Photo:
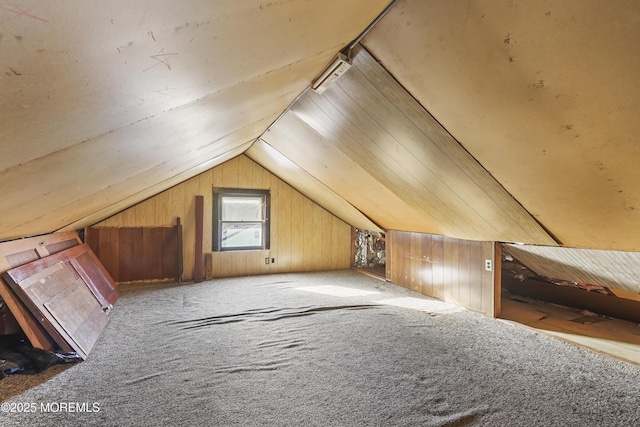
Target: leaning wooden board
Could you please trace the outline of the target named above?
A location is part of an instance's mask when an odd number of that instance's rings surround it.
[[[16,294],[36,317],[61,348],[69,347],[77,353],[85,359],[108,321],[108,314],[119,295],[118,291],[112,279],[87,245],[83,244],[5,272],[2,276]]]
[[[77,234],[73,231],[69,231],[4,242],[0,243],[0,273],[61,251],[82,243]],[[53,343],[39,323],[10,288],[0,279],[0,296],[5,302],[11,313],[18,323],[20,327],[34,347],[49,350],[54,350]]]

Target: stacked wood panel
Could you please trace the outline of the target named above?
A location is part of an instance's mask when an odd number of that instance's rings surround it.
[[[422,294],[458,304],[466,308],[493,316],[497,313],[494,280],[494,272],[486,269],[485,260],[490,260],[494,264],[494,242],[462,240],[438,235],[390,230],[386,233],[387,253],[387,277],[391,282]]]
[[[177,217],[183,218],[184,280],[189,281],[194,279],[195,253],[195,196],[203,196],[204,206],[204,252],[211,255],[211,277],[222,277],[287,272],[313,271],[346,268],[350,267],[351,227],[327,211],[246,156],[241,155],[107,219],[94,225],[94,227],[152,227],[171,226]],[[212,197],[213,187],[259,189],[268,189],[271,193],[271,244],[269,250],[212,252],[212,228],[213,220]],[[264,264],[267,257],[270,264]]]
[[[148,281],[166,279],[178,279],[180,275],[178,259],[179,249],[178,226],[172,227],[92,227],[87,229],[86,238],[88,244],[117,282]]]
[[[74,351],[83,359],[87,356],[108,320],[108,315],[119,294],[114,282],[87,244],[82,244],[76,233],[68,232],[0,243],[0,267],[2,274],[0,285],[0,295],[15,317],[26,336],[34,347],[49,350]]]

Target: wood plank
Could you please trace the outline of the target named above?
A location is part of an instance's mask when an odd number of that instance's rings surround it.
[[[402,253],[402,260],[401,264],[402,268],[401,275],[401,279],[403,287],[410,289],[411,260],[410,242],[411,236],[411,232],[401,232],[400,235],[401,236],[400,240],[403,248]]]
[[[176,220],[176,230],[177,250],[178,254],[177,258],[178,268],[178,283],[182,283],[182,279],[184,274],[184,257],[182,248],[184,244],[182,238],[182,222],[179,217]]]
[[[184,183],[186,205],[184,206],[186,219],[183,224],[184,254],[184,276],[185,280],[194,281],[195,267],[196,228],[195,217],[196,219],[196,198],[200,188],[199,181],[199,177],[195,177]]]
[[[344,221],[358,228],[380,232],[382,229],[321,181],[303,169],[266,142],[259,140],[247,152],[248,156],[265,167],[271,169],[280,177],[290,183],[295,189],[311,199],[323,208],[339,217]]]
[[[67,231],[0,243],[0,274],[11,268],[20,266],[44,256],[61,251],[65,249],[82,243],[75,231]],[[2,283],[0,294],[8,306],[10,312],[6,315],[16,321],[34,347],[48,350],[52,349],[52,344],[50,339],[27,308],[9,287]]]
[[[82,281],[78,281],[75,286],[69,286],[42,304],[52,316],[55,319],[84,354],[89,354],[99,335],[106,325],[109,317],[104,313],[100,304],[97,304],[95,298]]]
[[[323,232],[322,227],[322,217],[324,212],[324,209],[311,201],[311,216],[310,229],[312,230],[312,234],[310,240],[312,247],[311,253],[309,254],[310,260],[310,271],[320,271],[322,268],[322,251],[321,247],[322,243],[322,238],[321,236]],[[305,238],[305,246],[310,245],[309,244]]]
[[[504,277],[503,279],[502,286],[511,292],[519,295],[523,295],[561,305],[585,309],[605,315],[640,323],[640,302],[631,300],[623,299],[610,295],[606,295],[595,292],[590,292],[570,286],[560,286],[549,283],[527,279],[520,281],[512,278]]]
[[[75,257],[70,257],[69,262],[85,281],[87,286],[104,309],[110,308],[117,300],[119,296],[119,292],[113,280],[94,254],[89,250],[84,252],[78,251],[74,251]],[[61,256],[61,260],[67,258]]]
[[[114,227],[107,227],[100,230],[100,251],[101,255],[100,260],[104,267],[111,275],[116,282],[123,281],[120,277],[120,249],[118,228]]]
[[[382,98],[386,101],[382,105],[392,107],[409,120],[419,133],[428,137],[429,143],[423,143],[421,138],[402,138],[404,144],[414,144],[410,148],[411,152],[419,156],[422,162],[429,164],[438,153],[434,150],[427,153],[424,147],[435,148],[444,156],[438,163],[445,166],[445,176],[450,176],[449,185],[461,185],[461,178],[466,184],[464,191],[477,186],[490,200],[478,204],[484,206],[498,206],[491,211],[502,218],[502,228],[500,238],[504,238],[505,234],[511,235],[510,241],[530,241],[539,244],[556,245],[554,241],[519,203],[494,179],[478,163],[416,100],[413,96],[398,83],[365,49],[360,49],[354,57],[354,68],[362,72],[377,90],[381,92]],[[482,214],[492,226],[496,225],[496,217],[486,212]],[[385,115],[388,111],[372,109],[372,114]],[[341,79],[337,84],[345,84],[349,79]],[[497,240],[499,237],[488,237],[487,240]],[[474,193],[481,197],[481,193],[474,189]],[[453,170],[460,179],[452,176]],[[395,120],[391,124],[395,126],[399,122]],[[379,121],[385,117],[375,116]]]
[[[290,187],[291,201],[291,271],[304,271],[304,248],[305,244],[304,237],[304,203],[303,196],[297,191]],[[338,254],[334,251],[332,251],[332,257],[336,260]],[[337,264],[337,262],[332,262],[332,266]]]
[[[452,274],[452,239],[445,236],[443,236],[443,269],[444,277],[443,281],[444,285],[444,296],[443,300],[449,302],[447,301],[452,301]]]
[[[164,279],[176,276],[170,275],[166,278],[163,274],[163,263],[164,239],[165,231],[169,232],[173,231],[173,227],[145,227],[143,230],[143,241],[149,240],[151,247],[149,248],[143,248],[144,252],[147,256],[146,260],[147,264],[145,267],[146,276],[152,279]],[[170,245],[169,247],[175,254],[175,245]]]
[[[45,245],[48,254],[54,254],[75,246],[78,245],[78,241],[77,237],[75,238],[69,239]]]
[[[332,237],[332,219],[331,214],[327,213],[322,216],[322,219],[321,246],[322,260],[321,268],[324,270],[330,269],[331,265]]]
[[[213,190],[213,169],[202,173],[198,176],[199,180],[199,190],[198,194],[204,198],[203,208],[204,206],[203,223],[203,252],[206,253],[212,250],[213,244],[212,240],[213,228]]]
[[[254,162],[245,156],[239,156],[235,159],[238,163],[239,172],[238,181],[238,188],[243,188],[247,189],[249,188],[253,188],[253,176],[252,163]]]
[[[41,258],[36,250],[37,249],[30,249],[25,251],[20,252],[6,255],[6,260],[8,264],[11,268],[26,264]]]
[[[55,263],[45,262],[45,259],[4,272],[3,277],[9,284],[22,301],[39,320],[41,324],[54,339],[61,348],[70,348],[85,359],[105,324],[107,315],[103,312],[101,304],[88,289],[86,283],[78,273],[68,261],[60,261]]]
[[[211,253],[206,253],[205,256],[205,280],[210,280],[214,277],[213,274],[213,257]]]
[[[156,218],[153,225],[166,226],[171,226],[173,223],[173,211],[172,192],[168,191],[164,191],[155,196],[156,200]]]
[[[349,268],[350,264],[350,247],[351,243],[350,236],[350,226],[346,223],[337,217],[333,216],[333,217],[337,224],[338,229],[339,241],[338,251],[339,253],[339,258],[338,269],[344,269]]]
[[[39,256],[45,256],[51,254],[46,248],[50,246],[55,249],[58,242],[75,241],[77,245],[82,243],[75,231],[67,231],[62,232],[3,242],[0,243],[0,273],[19,265],[12,265],[7,261],[6,257],[21,252],[35,250]]]
[[[386,232],[385,237],[385,249],[386,253],[385,272],[385,280],[393,282],[394,260],[394,239],[395,231],[391,230]]]
[[[179,283],[182,283],[183,279],[184,270],[183,269],[184,256],[183,255],[183,230],[180,216],[176,220],[176,228],[177,250],[177,269],[178,279]]]
[[[141,202],[135,205],[133,208],[135,212],[136,221],[135,225],[142,226],[148,226],[153,225],[156,215],[156,198],[152,197]]]
[[[444,243],[443,236],[439,235],[432,235],[432,267],[433,287],[433,291],[432,293],[433,297],[444,300]]]
[[[118,232],[118,253],[119,257],[118,264],[119,269],[118,274],[119,281],[126,282],[135,280],[132,263],[134,251],[133,248],[133,241],[135,238],[134,228],[130,227],[124,227],[120,228],[117,228]]]
[[[483,289],[482,282],[483,278],[484,264],[482,246],[482,242],[478,241],[473,241],[469,243],[470,248],[469,265],[469,284],[470,288],[469,293],[469,304],[468,308],[478,312],[483,312],[482,299],[483,301]]]
[[[409,288],[415,292],[422,293],[422,286],[423,286],[421,270],[422,270],[422,247],[421,243],[422,235],[418,233],[408,233],[410,253],[409,255],[410,265],[410,269]]]
[[[194,282],[199,283],[203,281],[204,275],[203,241],[204,225],[204,197],[198,194],[195,199],[195,246],[194,255],[195,259],[194,268]]]
[[[307,197],[302,197],[302,239],[301,246],[303,263],[302,268],[303,271],[313,271],[312,261],[313,259],[313,254],[317,249],[314,243],[314,238],[317,231],[313,229],[312,207],[313,203]]]
[[[95,293],[97,299],[105,302],[105,304],[114,304],[119,296],[119,293],[112,278],[104,269],[87,244],[82,244],[49,256],[20,267],[9,270],[13,281],[17,283],[27,279],[32,275],[34,271],[40,271],[62,262],[73,262],[78,266],[77,273],[87,282],[93,282],[89,288]]]
[[[290,112],[285,114],[267,135],[263,135],[262,139],[283,155],[313,176],[341,198],[349,201],[352,206],[359,208],[366,206],[372,221],[383,228],[428,230],[433,232],[434,226],[405,202],[376,180],[374,176],[365,171],[317,132],[312,129],[296,115]],[[308,144],[299,144],[300,140],[308,141]],[[366,187],[368,191],[359,191]],[[400,218],[397,212],[403,212]]]
[[[354,83],[360,73],[356,71],[346,79],[339,82],[338,87],[327,96],[320,97],[309,94],[298,101],[291,111],[311,115],[327,129],[335,129],[329,140],[353,161],[400,197],[403,201],[421,213],[431,222],[446,226],[442,231],[453,235],[474,238],[485,238],[489,235],[474,224],[480,222],[483,228],[493,228],[484,218],[469,213],[469,205],[460,194],[454,192],[441,180],[441,176],[450,176],[453,171],[443,168],[434,172],[423,164],[397,140],[388,125],[404,119],[393,106],[386,102],[368,96],[378,92],[369,85]],[[404,129],[398,139],[414,138],[424,141],[425,137],[413,127],[413,133]],[[376,105],[383,109],[388,106],[382,117],[375,118],[371,117],[372,109],[366,105]],[[336,129],[335,122],[348,124]],[[429,159],[433,165],[437,165],[438,159]],[[420,147],[429,147],[428,142],[423,142]],[[419,194],[425,194],[424,198],[415,196]],[[363,77],[360,83],[367,82]]]
[[[483,262],[488,259],[492,261],[492,270],[490,271],[483,269],[482,274],[482,311],[488,316],[495,317],[494,305],[495,285],[495,280],[494,275],[496,271],[500,272],[501,266],[501,260],[499,257],[496,261],[495,250],[495,246],[500,246],[494,242],[483,242],[482,247],[482,258]]]
[[[106,227],[88,228],[87,238],[90,245],[100,244],[99,258],[104,269],[118,282],[127,282],[145,280],[158,280],[178,277],[177,268],[177,227],[126,227],[120,228]],[[123,268],[120,272],[120,259],[121,254],[123,258]]]
[[[275,213],[278,217],[278,251],[277,272],[287,272],[291,271],[292,251],[292,207],[292,198],[293,190],[285,182],[280,182],[278,188],[278,207]]]
[[[177,226],[172,227],[162,227],[162,242],[160,246],[162,251],[161,260],[161,278],[165,278],[178,279],[179,275],[178,268],[178,235]]]
[[[425,234],[420,235],[421,253],[421,269],[420,273],[422,280],[422,288],[421,290],[422,294],[433,297],[435,296],[434,291],[435,287],[434,282],[433,264],[434,260],[433,235]]]
[[[240,173],[239,166],[237,158],[229,160],[221,165],[222,171],[222,186],[225,188],[239,188],[239,181]]]

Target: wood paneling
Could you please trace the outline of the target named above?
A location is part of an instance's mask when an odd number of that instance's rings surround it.
[[[213,223],[211,197],[204,197],[205,220],[203,225],[206,244],[204,248],[205,253],[211,253],[212,262],[211,273],[213,277],[220,277],[298,271],[307,271],[348,268],[350,262],[351,232],[350,226],[307,198],[299,192],[246,156],[239,156],[224,163],[160,194],[155,203],[155,218],[148,217],[148,209],[141,210],[134,207],[98,223],[94,227],[121,227],[128,226],[145,227],[171,225],[166,223],[167,215],[158,209],[159,203],[172,207],[172,215],[184,218],[185,248],[183,256],[185,281],[192,281],[195,261],[193,249],[186,249],[194,246],[195,226],[195,195],[211,193],[214,187],[233,187],[242,184],[245,188],[266,189],[271,190],[271,246],[269,250],[212,252],[211,239]],[[265,264],[265,258],[269,258],[269,264]],[[120,262],[125,262],[120,255]]]
[[[0,274],[12,268],[17,267],[46,256],[53,254],[82,243],[75,231],[63,232],[0,243]],[[11,313],[6,316],[13,316],[33,346],[39,348],[49,350],[53,349],[52,344],[40,325],[29,310],[25,306],[15,293],[4,282],[0,280],[0,295],[7,305]]]
[[[429,234],[391,230],[386,233],[387,265],[387,278],[396,284],[431,297],[435,297],[494,317],[494,272],[485,270],[485,259],[494,260],[494,242],[469,241]]]
[[[197,283],[202,281],[204,277],[204,250],[203,245],[204,235],[204,197],[201,195],[195,195],[195,233],[194,266],[194,281]]]
[[[107,322],[109,312],[119,295],[112,278],[104,269],[88,246],[82,244],[19,267],[6,271],[2,276],[49,334],[62,351],[76,351],[84,360],[90,351]]]
[[[261,139],[295,164],[321,182],[333,192],[363,212],[381,228],[425,232],[475,240],[527,241],[552,245],[556,242],[510,194],[366,51],[355,49],[352,68],[321,95],[310,90],[302,95],[291,108]],[[462,288],[463,299],[468,291]]]
[[[308,172],[303,169],[263,140],[257,140],[246,153],[247,156],[283,180],[320,206],[337,216],[344,221],[358,228],[374,231],[382,231],[382,229],[356,208],[352,204]],[[254,168],[254,172],[261,170],[263,168]]]
[[[613,2],[604,9],[600,0],[571,0],[556,2],[497,0],[484,1],[402,0],[361,41],[380,64],[458,140],[528,211],[566,246],[616,250],[640,251],[640,170],[637,166],[638,150],[640,91],[636,76],[640,75],[640,27],[637,23],[638,3],[631,0]],[[507,238],[506,234],[490,240],[530,243],[534,241]],[[362,104],[373,111],[372,104]]]
[[[92,227],[87,229],[86,236],[87,243],[99,259],[106,270],[110,272],[116,282],[146,281],[179,278],[178,259],[179,250],[178,245],[178,226],[170,227]],[[124,216],[128,220],[129,216]]]

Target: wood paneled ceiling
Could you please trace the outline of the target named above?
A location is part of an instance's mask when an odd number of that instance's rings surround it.
[[[384,229],[420,231],[476,240],[493,240],[526,241],[541,244],[555,243],[525,210],[363,49],[354,54],[352,68],[321,95],[309,90],[290,109],[261,139],[352,204]]]
[[[640,78],[640,4],[636,1],[565,0],[553,1],[523,0],[401,0],[364,40],[363,44],[381,63],[498,181],[519,202],[565,246],[640,251],[640,143]]]
[[[534,0],[402,0],[364,37],[353,67],[321,96],[309,91],[287,109],[338,51],[349,45],[390,2],[386,1],[167,1],[153,0],[100,2],[0,0],[0,150],[0,240],[87,226],[243,152],[350,224],[368,228],[423,231],[463,238],[640,251],[640,169],[634,165],[639,158],[640,112],[640,6],[632,0],[607,3],[597,0],[538,1]]]
[[[50,232],[66,227],[86,226],[190,177],[224,160],[227,153],[239,154],[268,127],[305,88],[339,50],[359,35],[389,3],[383,0],[285,1],[190,0],[76,1],[0,0],[0,150],[0,240]]]

